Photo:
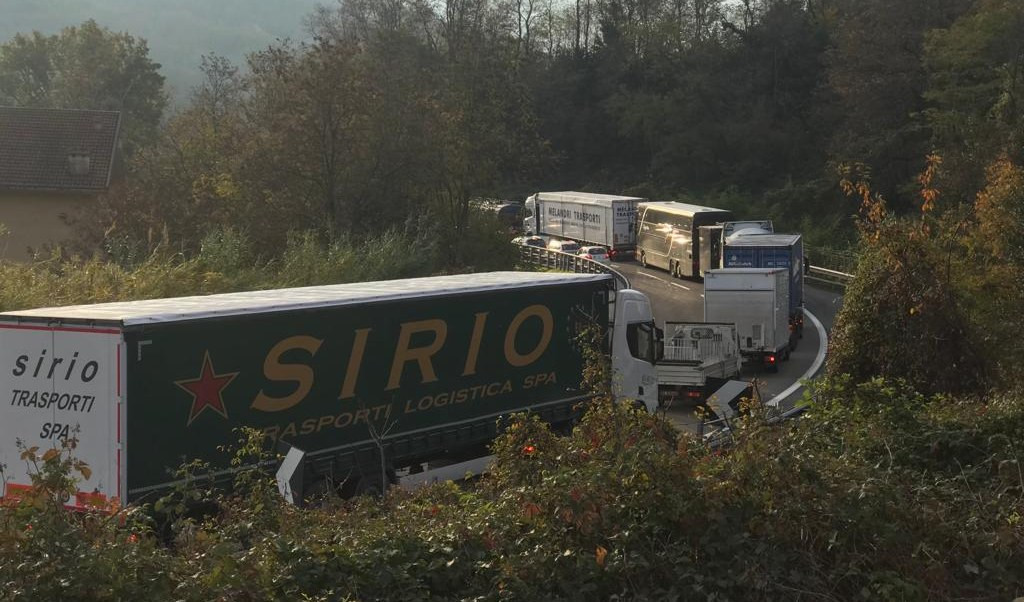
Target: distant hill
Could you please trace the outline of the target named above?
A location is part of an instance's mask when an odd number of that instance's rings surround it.
[[[65,27],[79,24],[91,18],[103,27],[146,39],[149,45],[151,58],[162,65],[161,72],[166,78],[169,91],[174,101],[183,101],[200,78],[198,67],[202,54],[217,53],[242,66],[246,53],[267,47],[278,39],[306,39],[304,21],[322,1],[312,0],[0,0],[0,42],[6,42],[17,33],[29,33],[34,30],[53,35]]]

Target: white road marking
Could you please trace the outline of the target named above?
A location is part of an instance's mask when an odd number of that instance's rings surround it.
[[[821,322],[810,312],[805,309],[804,314],[814,325],[819,335],[821,343],[818,350],[816,358],[804,375],[786,389],[767,401],[765,405],[776,407],[786,398],[795,391],[803,386],[802,381],[810,379],[816,373],[823,363],[825,358],[827,348],[828,340],[827,334]],[[794,410],[790,410],[783,415],[785,417]]]
[[[691,290],[689,287],[676,283],[670,283],[671,285],[676,287],[681,288],[688,291]]]
[[[650,274],[646,272],[642,271],[641,271],[636,272],[640,275],[659,280],[659,281],[662,279],[658,277],[658,276]]]

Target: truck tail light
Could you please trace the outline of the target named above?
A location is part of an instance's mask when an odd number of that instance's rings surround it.
[[[699,391],[687,391],[687,396],[691,398],[697,398],[701,397],[701,392]]]
[[[765,359],[767,364],[774,364],[776,361],[776,356],[772,354],[771,355],[767,355]]]

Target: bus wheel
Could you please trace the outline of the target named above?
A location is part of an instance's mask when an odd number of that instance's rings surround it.
[[[643,268],[649,267],[648,266],[645,253],[641,252],[640,257],[640,262]]]
[[[670,259],[668,265],[668,270],[670,274],[670,276],[675,277],[677,277],[676,272],[676,265],[674,261]]]

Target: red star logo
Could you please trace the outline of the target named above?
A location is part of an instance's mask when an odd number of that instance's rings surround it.
[[[209,351],[205,351],[200,377],[189,380],[175,381],[176,385],[193,395],[193,401],[188,422],[188,427],[205,409],[210,408],[225,418],[228,418],[222,395],[223,389],[237,376],[238,372],[217,375],[210,359]]]

